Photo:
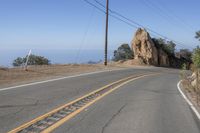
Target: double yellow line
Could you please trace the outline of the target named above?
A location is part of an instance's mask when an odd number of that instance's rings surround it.
[[[90,102],[86,104],[82,107],[68,115],[57,122],[49,127],[43,130],[42,133],[47,133],[52,131],[70,119],[78,114],[86,108],[93,104],[94,103],[101,99],[105,96],[122,86],[134,80],[142,78],[148,76],[157,74],[159,73],[156,73],[152,74],[147,74],[143,75],[131,76],[124,78],[109,84],[98,89],[77,99],[66,104],[51,111],[28,122],[8,132],[9,133],[16,133],[35,123],[41,120],[42,120],[47,117],[50,116],[60,110],[84,98],[89,96],[90,95],[100,91],[110,86],[120,82],[122,83],[111,89],[106,92]],[[128,80],[126,81],[126,80],[126,79],[130,79]],[[126,82],[124,82],[121,81],[125,81]]]

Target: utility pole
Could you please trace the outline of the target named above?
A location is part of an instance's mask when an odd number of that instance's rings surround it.
[[[109,9],[109,0],[106,0],[106,24],[105,37],[105,56],[104,65],[107,66],[107,59],[108,45],[108,23]]]

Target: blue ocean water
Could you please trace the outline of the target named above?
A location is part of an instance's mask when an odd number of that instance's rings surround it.
[[[43,56],[44,56],[50,60],[52,64],[56,64],[75,63],[86,63],[89,61],[96,61],[103,60],[104,58],[104,50],[63,50],[65,49],[61,50],[55,49],[56,50],[50,49],[51,50],[39,49],[32,49],[32,54]],[[12,61],[18,57],[24,57],[28,54],[29,50],[30,49],[7,49],[5,50],[0,50],[0,66],[11,67],[12,67]],[[108,51],[108,58],[111,59],[113,54],[113,51],[109,50],[111,51]]]

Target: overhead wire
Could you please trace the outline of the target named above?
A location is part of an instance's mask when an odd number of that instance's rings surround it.
[[[162,9],[164,10],[164,8],[167,13],[168,11],[168,14],[172,14],[169,16],[171,16],[184,25],[185,25],[186,28],[191,31],[194,32],[194,28],[188,23],[183,19],[177,15],[171,10],[168,8],[167,7],[163,2],[159,1],[157,1],[157,5],[159,5],[161,9]]]
[[[95,6],[92,10],[90,17],[89,15],[89,20],[84,33],[83,32],[83,37],[80,43],[79,48],[76,55],[76,59],[75,59],[77,64],[78,63],[80,62],[80,56],[82,48],[84,44],[89,30],[93,16],[94,16],[94,14]]]
[[[124,19],[125,19],[130,22],[138,26],[146,29],[152,33],[154,33],[154,34],[164,38],[165,39],[172,41],[178,45],[182,47],[188,47],[188,46],[183,44],[183,43],[176,41],[172,39],[157,32],[148,27],[142,25],[137,22],[132,20],[117,12],[110,9],[109,10],[110,12],[119,16]],[[96,3],[105,8],[105,7],[102,3],[97,0],[94,0]]]
[[[162,9],[158,6],[153,3],[152,1],[144,0],[137,0],[139,1],[148,8],[149,8],[162,18],[167,22],[173,26],[177,26],[177,22],[176,24],[175,20],[172,19],[175,19],[170,17],[172,16],[170,16],[163,11],[163,9]]]
[[[133,28],[137,28],[141,27],[144,28],[152,33],[153,33],[170,41],[172,41],[178,45],[183,48],[188,47],[188,48],[190,47],[179,42],[169,38],[169,37],[163,35],[155,31],[148,27],[144,26],[141,24],[137,23],[137,22],[130,19],[126,17],[118,12],[114,11],[109,8],[110,13],[109,15],[114,18],[129,25],[130,26],[135,27]],[[104,13],[107,13],[104,10],[95,4],[87,0],[82,0],[84,1],[90,5],[96,8],[100,11]],[[102,7],[105,8],[105,7],[102,3],[97,0],[94,0],[94,2],[95,2]],[[124,19],[126,20],[123,20]]]
[[[177,19],[180,18],[176,16],[171,13],[171,10],[169,13],[166,8],[157,2],[157,3],[154,2],[150,0],[139,0],[139,1],[144,3],[147,6],[155,11],[155,13],[156,13],[161,16],[167,20],[167,22],[172,23],[170,24],[177,26],[175,27],[179,27],[182,31],[193,32],[192,28],[188,25],[186,23],[185,24],[183,20]]]
[[[189,30],[189,32],[193,31],[192,32],[194,31],[191,29],[186,28],[185,26],[181,26],[181,24],[179,23],[175,23],[178,21],[176,17],[173,17],[164,11],[163,8],[160,7],[154,3],[152,2],[154,1],[146,0],[138,0],[148,7],[154,10],[155,12],[156,13],[167,20],[167,21],[173,25],[179,26],[183,31],[187,30],[187,33]],[[183,44],[182,42],[173,40],[174,39],[169,39],[179,44]],[[182,21],[181,21],[182,23],[184,22]],[[185,30],[182,29],[184,28]],[[173,18],[176,18],[176,19],[175,19]],[[172,21],[173,20],[175,21]]]
[[[130,26],[137,28],[140,28],[128,22],[124,21],[125,20],[118,18],[120,17],[118,17],[114,15],[110,14],[108,15],[116,19],[129,25]],[[87,0],[82,0],[84,1],[90,5],[94,7],[100,11],[106,14],[106,12],[105,11],[94,4]],[[110,9],[109,10],[110,12]]]

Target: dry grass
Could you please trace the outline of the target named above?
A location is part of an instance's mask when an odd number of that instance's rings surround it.
[[[187,74],[186,76],[183,72],[183,78],[181,83],[183,90],[189,99],[198,107],[200,107],[200,100],[199,93],[199,89],[197,89],[197,88],[192,86],[191,83],[190,79],[189,79]]]
[[[6,68],[0,67],[0,88],[18,85],[28,83],[44,80],[60,77],[66,76],[83,73],[96,71],[108,69],[124,68],[128,68],[137,66],[138,67],[143,67],[141,66],[135,65],[127,63],[111,62],[110,61],[107,67],[106,67],[102,64],[94,64],[90,65],[88,64],[72,64],[54,65],[50,65],[34,66],[30,66],[28,67],[28,71],[26,71],[22,68]]]
[[[188,81],[184,81],[183,80],[182,85],[184,89],[184,91],[188,98],[196,105],[200,108],[200,100],[195,89],[196,88],[193,88],[189,83],[188,85]]]
[[[81,65],[77,64],[67,64],[65,65],[53,65],[35,66],[30,66],[28,69],[28,71],[26,71],[22,68],[9,68],[11,69],[5,68],[0,68],[0,88],[5,87],[27,83],[48,79],[64,76],[77,74],[87,72],[97,71],[100,70],[117,68],[113,66],[107,67],[105,67],[101,64],[92,65],[82,64]]]

